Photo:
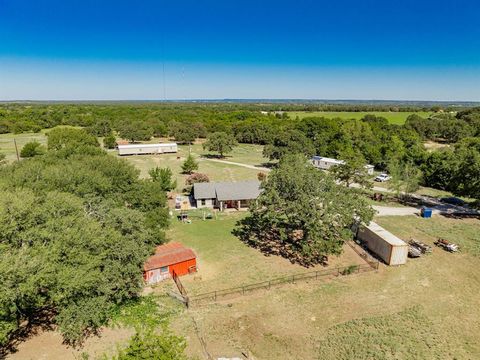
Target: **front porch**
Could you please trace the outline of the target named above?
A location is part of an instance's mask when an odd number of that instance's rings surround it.
[[[215,204],[215,207],[219,209],[220,211],[231,210],[248,210],[249,207],[252,200],[217,200]]]

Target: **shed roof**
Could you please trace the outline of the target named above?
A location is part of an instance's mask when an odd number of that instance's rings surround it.
[[[124,145],[120,144],[118,146],[119,149],[128,149],[145,148],[149,148],[166,147],[177,146],[177,144],[175,143],[166,143],[148,144],[140,143],[138,144],[128,144]]]
[[[220,201],[231,200],[247,200],[256,199],[259,195],[261,191],[260,186],[261,183],[257,180],[249,180],[251,181],[228,182],[206,183],[194,183],[194,197],[196,200],[201,199],[210,199],[215,198]]]
[[[379,236],[392,246],[407,246],[407,243],[402,240],[382,227],[376,223],[374,222],[370,222],[370,224],[366,226],[367,228]]]
[[[154,255],[153,255],[145,262],[144,267],[145,271],[156,269],[162,267],[171,265],[197,258],[196,257],[195,253],[189,248],[184,247],[182,244],[175,242],[171,243],[168,243],[157,247]]]

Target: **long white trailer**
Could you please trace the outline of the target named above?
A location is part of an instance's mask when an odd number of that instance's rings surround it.
[[[361,225],[358,230],[357,234],[357,238],[365,243],[369,250],[377,255],[389,265],[401,265],[406,263],[408,255],[408,244],[383,228],[379,225],[373,222],[368,225]]]
[[[118,145],[117,147],[119,155],[134,155],[151,154],[174,153],[178,152],[178,148],[176,143],[161,143],[159,144],[138,144]]]
[[[312,164],[316,167],[323,170],[328,170],[333,167],[339,165],[346,163],[342,160],[338,160],[336,159],[319,156],[313,156],[311,160]],[[365,167],[367,171],[367,174],[372,175],[373,175],[374,171],[374,166],[369,164],[365,165]]]

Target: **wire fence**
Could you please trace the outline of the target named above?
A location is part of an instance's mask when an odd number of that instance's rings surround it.
[[[223,289],[195,295],[188,297],[188,304],[190,305],[205,302],[216,302],[217,300],[245,295],[255,290],[267,289],[284,284],[292,284],[301,281],[327,279],[354,274],[363,273],[377,270],[379,265],[378,261],[371,261],[366,264],[344,266],[330,269],[312,271],[308,272],[289,275],[268,280],[256,283],[248,284],[233,288]]]
[[[213,291],[189,296],[186,289],[181,282],[177,274],[173,271],[172,277],[179,291],[183,303],[188,307],[194,304],[199,304],[203,302],[216,302],[217,300],[245,295],[255,290],[268,289],[285,284],[292,284],[301,281],[328,279],[343,276],[368,272],[373,271],[377,271],[379,267],[379,261],[367,253],[364,249],[353,242],[349,241],[348,244],[366,263],[365,264],[351,265],[322,270],[317,270],[289,275],[283,276],[255,283],[247,284],[241,286]]]

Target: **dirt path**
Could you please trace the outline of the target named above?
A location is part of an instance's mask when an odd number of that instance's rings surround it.
[[[251,165],[235,162],[230,161],[226,160],[214,159],[206,158],[201,159],[204,161],[210,161],[227,164],[239,166],[251,169],[259,170],[268,172],[271,170],[268,168],[259,166]]]
[[[401,216],[414,215],[419,213],[419,209],[412,207],[390,207],[373,205],[373,209],[378,213],[375,215],[380,216]]]

